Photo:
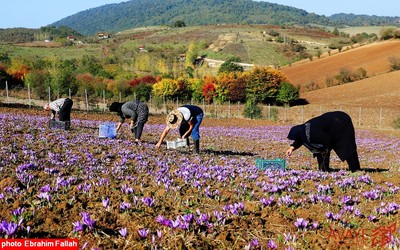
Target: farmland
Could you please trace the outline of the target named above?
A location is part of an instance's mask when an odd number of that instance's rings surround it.
[[[331,158],[332,173],[317,172],[316,161],[305,148],[299,148],[290,159],[283,156],[290,142],[285,138],[292,124],[282,121],[238,119],[234,118],[216,119],[206,116],[201,129],[201,155],[195,155],[188,149],[167,150],[165,144],[157,151],[155,145],[164,127],[165,117],[152,114],[144,128],[143,143],[135,144],[126,124],[116,139],[98,139],[98,126],[105,121],[117,121],[117,117],[104,113],[74,111],[72,115],[72,127],[70,131],[48,129],[48,114],[38,108],[20,109],[0,107],[0,234],[0,238],[76,238],[83,249],[355,249],[397,249],[400,245],[398,225],[400,205],[400,159],[398,155],[400,144],[400,131],[356,127],[356,137],[362,170],[352,174],[334,153]],[[338,53],[325,54],[319,59],[301,61],[281,68],[293,84],[303,86],[313,80],[321,89],[301,93],[301,97],[314,105],[399,109],[399,71],[389,72],[388,56],[400,56],[398,40],[362,46]],[[114,40],[88,46],[65,48],[12,47],[4,44],[1,48],[12,56],[77,58],[89,52],[98,57],[103,57],[101,48],[118,46],[117,53],[133,51],[146,42],[146,48],[157,50],[164,47],[182,50],[195,36],[198,41],[205,40],[210,46],[203,51],[217,59],[225,59],[234,54],[255,64],[289,64],[293,58],[283,58],[278,44],[267,40],[261,32],[267,29],[273,29],[304,42],[312,53],[318,46],[325,51],[334,38],[327,35],[314,37],[299,31],[267,26],[254,26],[239,29],[233,25],[205,30],[182,28],[175,37],[161,28],[149,31],[138,30],[124,33]],[[365,67],[369,78],[347,84],[325,88],[324,83],[326,78],[335,74],[343,67],[354,69]],[[261,171],[255,165],[256,158],[274,159],[283,157],[287,162],[287,171]],[[178,136],[175,130],[167,139],[172,140]],[[133,38],[125,40],[121,36]]]
[[[265,120],[215,119],[206,117],[201,132],[201,155],[194,155],[186,150],[166,150],[165,145],[157,151],[154,146],[164,126],[164,117],[151,115],[146,125],[142,144],[134,144],[128,129],[124,127],[116,140],[98,138],[98,125],[107,120],[117,120],[114,115],[74,112],[71,131],[47,129],[48,116],[43,110],[0,108],[1,141],[0,170],[2,177],[0,184],[0,212],[2,220],[0,235],[4,238],[77,238],[81,247],[107,249],[244,249],[297,249],[370,248],[395,247],[400,245],[397,228],[400,192],[398,184],[400,163],[398,152],[400,135],[398,131],[355,130],[362,171],[351,174],[335,155],[330,159],[334,172],[326,173],[316,171],[316,163],[307,150],[301,147],[287,162],[287,171],[261,171],[255,167],[255,158],[275,159],[283,156],[289,142],[286,138],[290,126]],[[171,133],[167,139],[175,139],[177,134]],[[386,237],[387,231],[394,237]]]

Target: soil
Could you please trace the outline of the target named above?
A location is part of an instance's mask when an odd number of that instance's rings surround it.
[[[332,173],[323,173],[316,170],[315,161],[307,150],[301,148],[287,159],[287,171],[259,170],[255,164],[256,158],[270,159],[283,158],[289,142],[286,137],[289,126],[264,120],[224,119],[205,118],[201,131],[201,155],[196,155],[189,149],[167,150],[164,145],[157,150],[155,145],[164,126],[164,116],[151,116],[145,127],[142,143],[135,144],[126,124],[116,139],[98,139],[98,125],[105,121],[116,121],[118,117],[105,114],[73,112],[71,130],[49,130],[47,113],[42,110],[0,107],[0,174],[0,220],[4,223],[20,222],[15,234],[8,234],[0,228],[0,238],[77,238],[81,248],[92,249],[268,249],[283,249],[289,247],[293,249],[377,249],[388,244],[384,236],[377,237],[374,231],[383,232],[399,220],[399,176],[400,160],[398,156],[400,131],[356,130],[362,172],[350,173],[345,163],[341,163],[334,154],[331,158]],[[171,131],[166,140],[172,140],[177,137],[176,131]],[[394,238],[399,246],[397,229],[390,231]],[[83,225],[81,230],[76,226],[79,222]],[[330,211],[336,217],[328,217]],[[126,236],[121,230],[127,229]]]
[[[333,51],[330,56],[324,56],[320,59],[316,59],[312,61],[306,60],[281,68],[292,84],[301,86],[304,91],[304,85],[313,82],[321,88],[325,88],[326,86],[325,82],[328,77],[333,77],[339,74],[341,69],[345,69],[352,70],[353,72],[360,68],[365,69],[369,77],[389,72],[390,70],[390,66],[389,57],[400,57],[400,40],[391,40],[393,41],[379,42],[370,44],[347,50],[339,53]]]

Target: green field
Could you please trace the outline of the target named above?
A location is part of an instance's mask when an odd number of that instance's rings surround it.
[[[5,53],[10,57],[34,57],[64,59],[80,59],[85,55],[94,56],[101,59],[107,56],[114,56],[125,60],[134,59],[139,51],[139,47],[143,45],[152,58],[161,58],[172,62],[181,54],[186,53],[190,44],[195,43],[198,47],[198,55],[206,55],[209,59],[226,60],[233,57],[239,57],[243,63],[281,66],[292,63],[301,58],[297,54],[288,53],[289,40],[305,46],[307,54],[315,56],[318,52],[325,52],[329,50],[328,45],[340,41],[341,37],[332,35],[321,28],[299,27],[285,27],[265,25],[214,25],[212,26],[198,26],[179,28],[173,28],[160,26],[139,28],[113,34],[110,39],[105,40],[94,43],[75,44],[65,47],[43,47],[47,44],[42,44],[36,47],[0,44],[0,53]],[[340,31],[352,35],[363,32],[379,34],[382,29],[392,27],[373,27],[355,27],[340,29]],[[277,38],[268,34],[272,31],[277,32],[284,42],[274,42]]]
[[[101,46],[98,44],[93,44],[77,46],[76,45],[67,47],[48,48],[44,47],[26,47],[15,45],[17,46],[9,45],[0,45],[0,53],[7,53],[10,58],[15,57],[34,57],[47,58],[70,59],[79,59],[86,55],[92,55],[99,58],[102,56]]]

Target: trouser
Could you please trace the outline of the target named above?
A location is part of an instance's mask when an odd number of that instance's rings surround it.
[[[199,128],[202,122],[203,118],[203,113],[202,113],[193,118],[194,126],[191,132],[188,136],[187,139],[187,144],[189,147],[189,141],[188,139],[189,135],[191,135],[194,142],[194,153],[199,154],[200,152],[200,142],[199,144],[200,137],[200,133]],[[179,128],[179,132],[181,137],[187,132],[189,128],[189,124],[187,123],[182,123]]]
[[[137,121],[135,121],[132,131],[135,135],[135,139],[136,139],[140,140],[143,130],[145,124],[148,120],[149,113],[148,106],[146,105],[142,105],[138,107],[137,111],[138,115],[137,117]]]
[[[60,108],[59,113],[59,120],[62,121],[70,121],[70,117],[71,111],[73,105],[73,101],[69,98],[66,98],[62,107]]]
[[[356,152],[351,155],[351,156],[346,159],[347,165],[348,163],[349,169],[350,171],[354,172],[361,169],[360,166],[360,165],[357,152]]]
[[[328,151],[323,151],[325,152],[315,154],[316,157],[318,162],[318,166],[320,171],[324,171],[328,172],[330,170],[329,166],[330,156],[330,150],[326,150]]]

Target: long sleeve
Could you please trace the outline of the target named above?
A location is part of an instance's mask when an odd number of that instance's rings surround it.
[[[297,149],[303,145],[303,142],[299,140],[295,140],[290,146],[293,146],[295,150],[296,149]]]

